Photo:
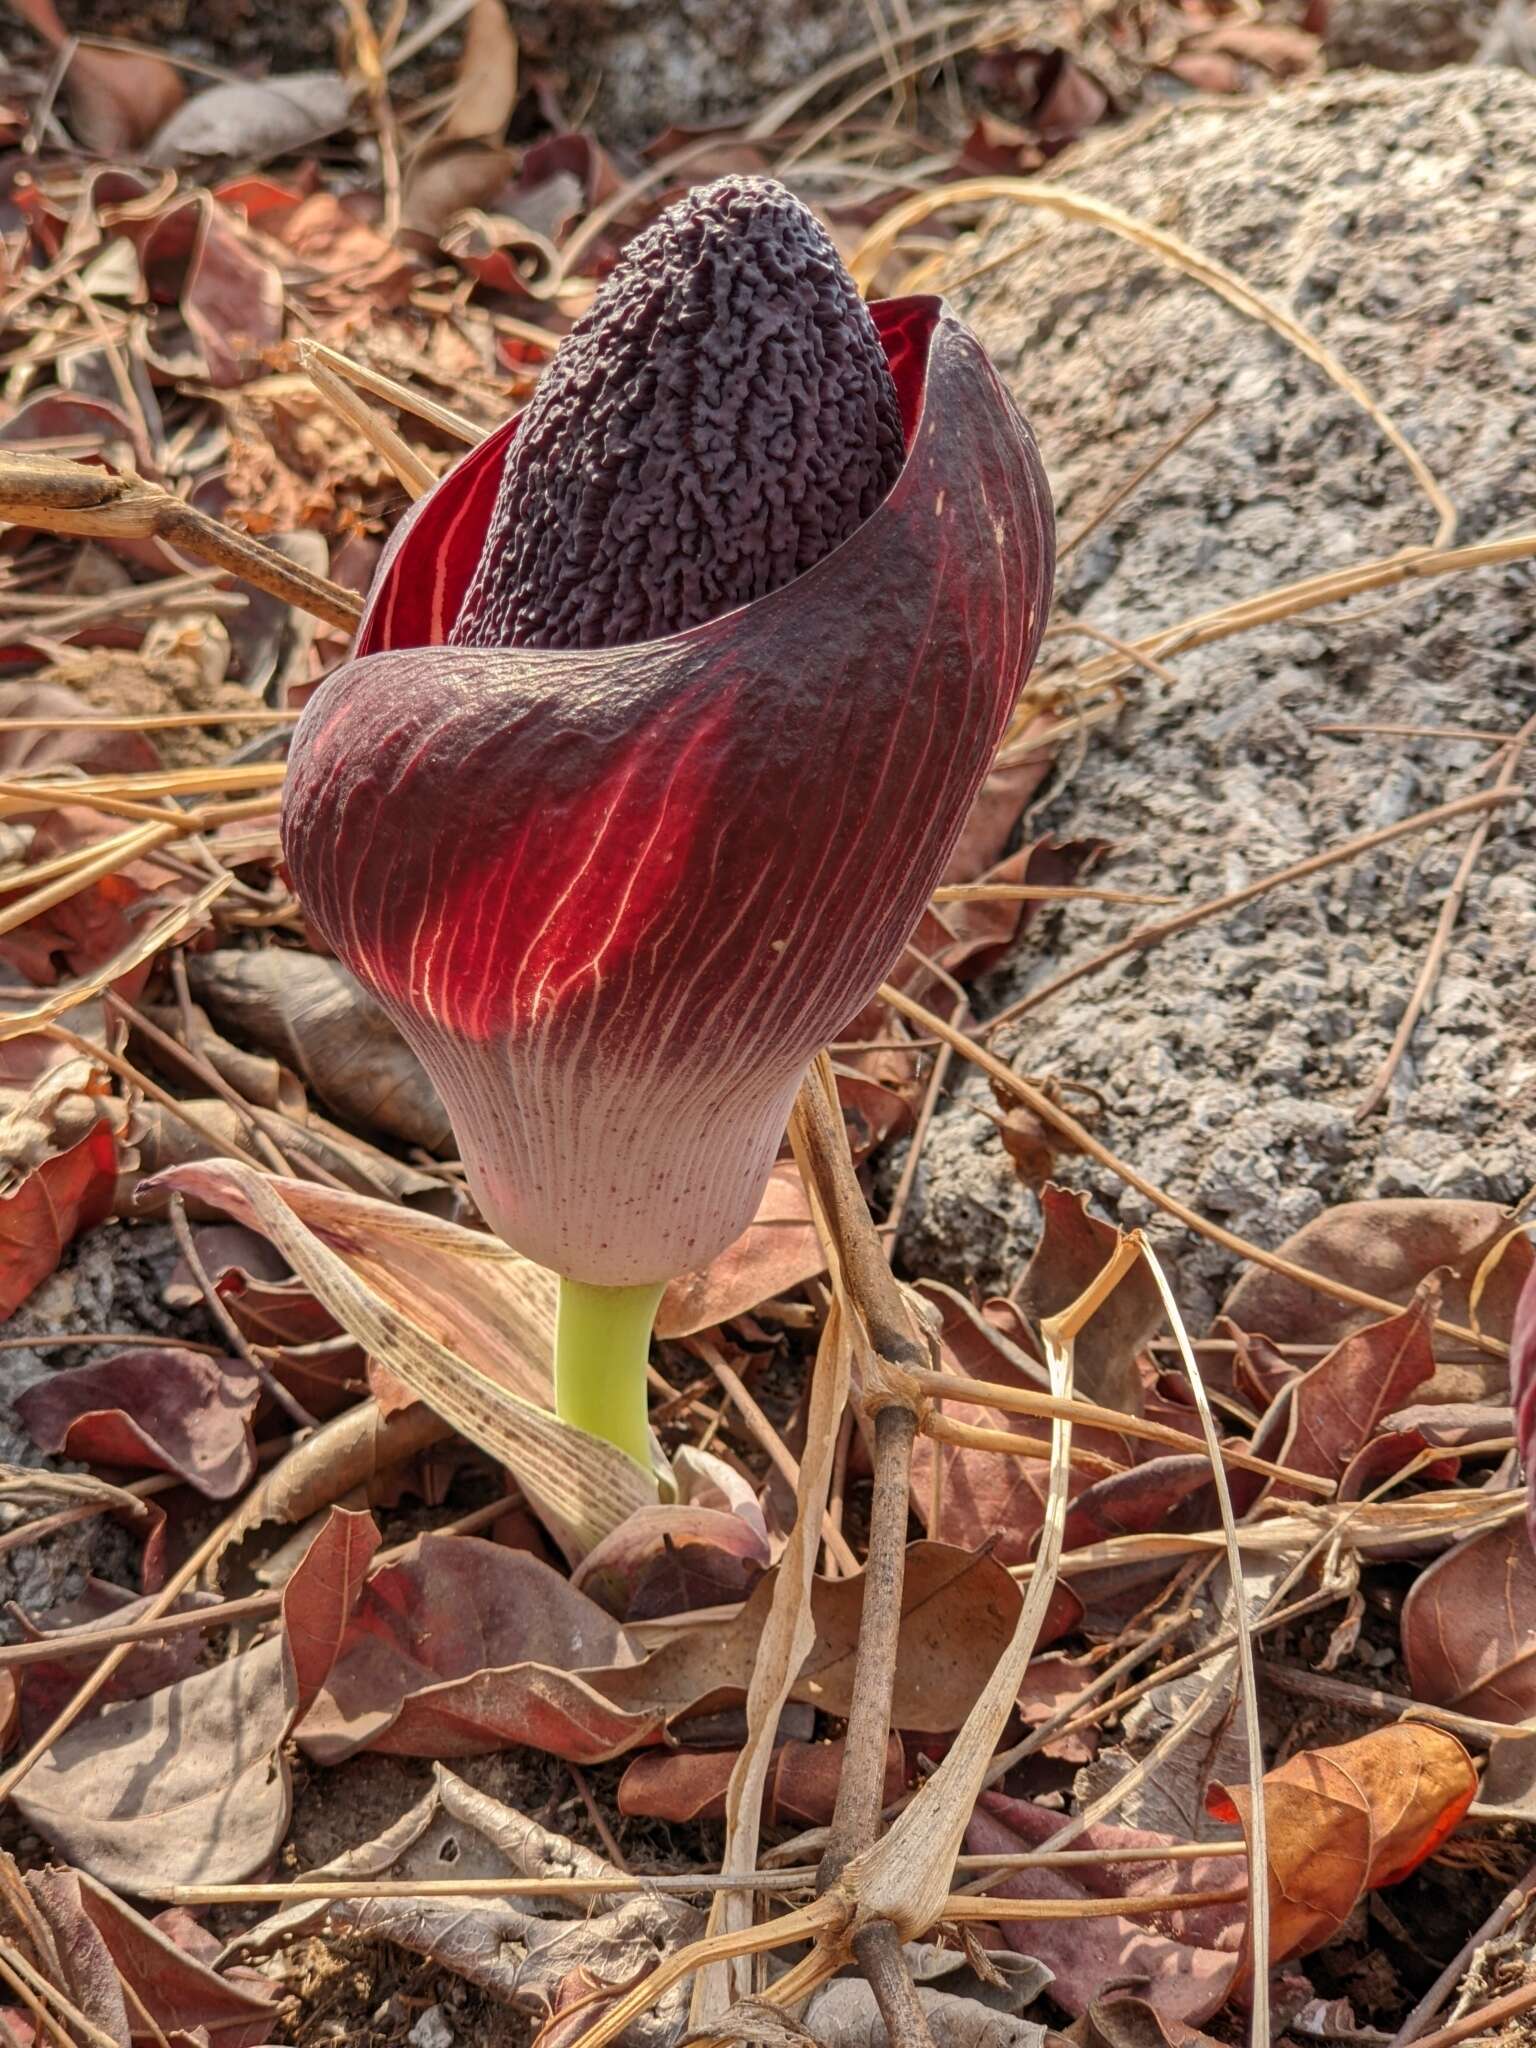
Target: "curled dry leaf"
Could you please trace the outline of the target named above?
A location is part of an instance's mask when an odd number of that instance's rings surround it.
[[[89,1462],[172,1473],[211,1499],[229,1499],[247,1484],[256,1466],[252,1422],[262,1392],[256,1372],[242,1360],[161,1347],[110,1354],[80,1368],[55,1372],[16,1398],[15,1409],[41,1450]]]
[[[448,1758],[475,1755],[523,1742],[585,1764],[611,1757],[653,1733],[656,1718],[615,1708],[595,1687],[590,1672],[636,1661],[636,1650],[612,1618],[539,1559],[478,1539],[423,1536],[398,1563],[383,1568],[365,1587],[343,1637],[334,1665],[300,1732],[301,1745],[318,1762],[331,1765],[365,1748],[391,1754]]]
[[[346,1930],[397,1945],[461,1976],[502,2002],[542,2020],[559,2007],[569,1981],[581,1973],[623,1985],[702,1929],[702,1915],[680,1900],[615,1893],[568,1903],[554,1896],[530,1902],[480,1897],[317,1901],[286,1907],[232,1941],[219,1962],[281,1950],[310,1929]],[[439,1880],[449,1872],[463,1877],[600,1878],[616,1874],[600,1857],[471,1787],[439,1765],[429,1792],[383,1834],[321,1867],[316,1876]],[[627,2037],[643,2048],[671,2048],[687,1989],[668,1998]]]
[[[103,1100],[111,1088],[108,1071],[89,1055],[39,1032],[27,1032],[0,1043],[0,1199],[14,1196],[30,1175],[89,1136],[108,1109]],[[87,1002],[65,1012],[61,1021],[75,1034],[105,1047],[108,1036],[107,1020],[100,1002]]]
[[[30,1174],[14,1195],[0,1201],[0,1321],[11,1314],[55,1268],[72,1237],[104,1220],[112,1211],[117,1187],[117,1142],[111,1125],[104,1120],[94,1124],[89,1135]]]
[[[353,95],[345,80],[333,72],[297,72],[262,80],[242,79],[216,85],[198,94],[146,131],[153,135],[144,153],[147,163],[170,168],[203,159],[234,158],[257,163],[305,147],[346,123]]]
[[[221,1161],[178,1168],[148,1185],[200,1196],[268,1237],[318,1298],[376,1362],[476,1443],[507,1463],[539,1516],[573,1561],[638,1508],[655,1502],[655,1481],[621,1451],[559,1420],[548,1410],[556,1278],[490,1238],[408,1210]]]
[[[619,1619],[650,1619],[700,1608],[734,1604],[745,1598],[771,1559],[761,1514],[752,1519],[715,1509],[681,1504],[639,1509],[592,1550],[572,1576],[571,1583]]]
[[[35,1766],[13,1796],[27,1822],[75,1865],[112,1888],[142,1895],[176,1883],[240,1881],[268,1863],[286,1836],[291,1810],[291,1772],[283,1751],[303,1694],[322,1674],[324,1650],[341,1635],[338,1615],[350,1610],[372,1549],[360,1527],[372,1519],[334,1509],[284,1588],[281,1631],[256,1647],[143,1698],[107,1706],[94,1719],[72,1726]],[[292,1644],[296,1640],[305,1663],[302,1680]]]
[[[681,1822],[725,1819],[727,1791],[738,1751],[650,1751],[636,1758],[626,1770],[618,1788],[617,1799],[621,1814]],[[846,1757],[846,1741],[782,1743],[774,1750],[764,1790],[761,1818],[767,1826],[820,1825],[831,1818]],[[882,1804],[889,1804],[900,1795],[906,1780],[905,1752],[899,1735],[893,1732],[888,1739]]]
[[[454,1434],[450,1426],[421,1403],[386,1417],[371,1398],[357,1404],[303,1440],[249,1491],[230,1529],[228,1548],[269,1522],[292,1526],[303,1522],[356,1489],[370,1491],[384,1474],[396,1472],[406,1461]]]
[[[1336,1935],[1365,1891],[1399,1882],[1436,1850],[1458,1826],[1477,1792],[1477,1771],[1457,1738],[1427,1724],[1403,1721],[1344,1744],[1297,1753],[1263,1778],[1268,1843],[1272,1962],[1305,1954]],[[1252,1797],[1246,1787],[1212,1784],[1207,1795],[1207,1809],[1217,1820],[1247,1822]],[[1238,1979],[1250,1968],[1245,1924]]]
[[[1523,1525],[1509,1523],[1459,1543],[1421,1571],[1403,1604],[1400,1627],[1403,1650],[1414,1698],[1489,1720],[1516,1723],[1536,1716],[1536,1558]]]
[[[194,992],[216,1020],[292,1067],[331,1111],[366,1129],[374,1129],[437,1154],[452,1153],[453,1137],[446,1113],[424,1068],[379,1006],[338,960],[287,950],[268,949],[256,952],[222,950],[191,958],[188,973]]]
[[[1142,1412],[1141,1383],[1136,1367],[1136,1355],[1162,1321],[1161,1300],[1148,1268],[1139,1259],[1077,1336],[1074,1352],[1075,1384],[1080,1397],[1136,1416]],[[1088,1196],[1049,1184],[1041,1190],[1042,1235],[1014,1294],[1025,1314],[1035,1323],[1068,1307],[1089,1286],[1111,1258],[1123,1233],[1091,1213]]]
[[[1415,1289],[1434,1271],[1444,1267],[1441,1317],[1466,1327],[1474,1324],[1470,1295],[1486,1256],[1504,1240],[1494,1271],[1484,1276],[1475,1324],[1495,1339],[1508,1340],[1520,1290],[1536,1264],[1536,1252],[1523,1234],[1510,1234],[1508,1213],[1493,1203],[1402,1198],[1341,1204],[1325,1211],[1277,1248],[1283,1257],[1304,1268],[1406,1306]],[[1275,1343],[1337,1343],[1341,1337],[1375,1319],[1373,1311],[1332,1299],[1278,1273],[1250,1265],[1225,1300],[1224,1314],[1246,1331],[1263,1333]],[[1442,1335],[1436,1339],[1440,1359],[1464,1362],[1484,1374],[1490,1361]],[[1453,1398],[1476,1398],[1479,1389],[1459,1389]]]

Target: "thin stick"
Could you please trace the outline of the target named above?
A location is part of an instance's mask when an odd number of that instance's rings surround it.
[[[174,1194],[170,1204],[170,1221],[182,1256],[210,1312],[241,1359],[256,1375],[264,1391],[301,1431],[317,1428],[316,1419],[277,1379],[269,1367],[257,1356],[214,1285],[198,1250],[187,1219],[185,1202],[181,1194]]]
[[[63,459],[30,455],[9,448],[0,454],[0,518],[46,531],[109,538],[154,538],[215,566],[348,633],[361,617],[362,603],[356,594],[310,571],[162,489],[133,476],[117,476]]]
[[[1042,635],[1042,640],[1070,636],[1086,637],[1112,649],[1136,667],[1144,669],[1167,686],[1176,687],[1181,683],[1178,675],[1154,655],[1096,625],[1077,620],[1063,620],[1048,626]]]
[[[1419,2037],[1420,2048],[1452,2048],[1458,2043],[1478,2034],[1491,2034],[1509,2019],[1536,2006],[1536,1978],[1491,2001],[1459,2020],[1435,2032]]]
[[[303,339],[298,344],[299,359],[306,372],[313,376],[317,367],[433,425],[464,443],[476,446],[485,436],[484,430],[465,417],[409,386],[314,339]]]
[[[853,1951],[873,1994],[890,2048],[935,2048],[934,2038],[903,1955],[901,1938],[892,1922],[879,1920],[853,1936]]]
[[[765,1414],[739,1377],[707,1338],[695,1338],[692,1345],[708,1364],[731,1402],[747,1423],[753,1437],[768,1456],[792,1491],[799,1491],[800,1468]],[[857,1558],[828,1514],[823,1514],[822,1539],[836,1559],[843,1576],[856,1576],[860,1568]]]
[[[1453,1991],[1480,1948],[1500,1935],[1516,1917],[1523,1913],[1536,1887],[1536,1863],[1533,1863],[1515,1886],[1472,1934],[1403,2021],[1390,2044],[1390,2048],[1405,2048],[1416,2040]]]
[[[1390,556],[1371,558],[1347,568],[1299,579],[1144,635],[1132,643],[1139,651],[1166,656],[1209,645],[1259,626],[1308,613],[1359,595],[1420,579],[1429,580],[1531,558],[1536,552],[1536,531],[1526,531],[1498,539],[1459,546],[1401,550]],[[1124,657],[1106,655],[1081,665],[1073,677],[1079,689],[1106,688],[1123,679],[1128,669]],[[1020,701],[1021,714],[1032,714],[1034,693],[1028,690]]]
[[[1354,1116],[1356,1124],[1365,1121],[1385,1097],[1436,983],[1475,870],[1495,820],[1487,812],[1473,825],[1455,874],[1443,900],[1432,939],[1390,1047]],[[1535,715],[1510,739],[1492,789],[1494,793],[1510,789],[1525,749],[1536,728]]]
[[[936,902],[965,901],[1093,901],[1122,904],[1163,905],[1176,903],[1181,899],[1168,893],[1078,886],[1052,886],[986,882],[938,886],[932,893],[930,900]]]
[[[278,725],[294,723],[301,714],[296,709],[270,709],[260,708],[122,716],[102,715],[59,717],[0,717],[0,732],[51,731],[150,731],[226,725]]]
[[[1362,736],[1373,735],[1421,738],[1435,738],[1506,746],[1513,737],[1512,733],[1469,727],[1420,725],[1403,723],[1360,721],[1319,723],[1308,728],[1313,735],[1342,736]]]
[[[1237,890],[1191,905],[1172,916],[1140,926],[1109,947],[1054,977],[997,1013],[980,1030],[986,1039],[1008,1024],[1036,1010],[1066,988],[1129,955],[1147,949],[1210,918],[1226,914],[1277,887],[1301,880],[1402,837],[1424,831],[1474,811],[1483,811],[1516,799],[1522,793],[1506,788],[1493,788],[1463,797],[1355,837],[1284,868],[1276,870]]]
[[[891,1707],[900,1633],[912,1455],[917,1420],[910,1407],[895,1401],[880,1408],[874,1422],[875,1479],[858,1646],[842,1770],[827,1844],[817,1874],[818,1892],[834,1886],[849,1863],[876,1838],[882,1810]]]
[[[954,1043],[958,1051],[1006,1087],[1035,1114],[1073,1140],[1077,1147],[1188,1227],[1244,1259],[1280,1273],[1319,1292],[1388,1317],[1399,1315],[1403,1305],[1366,1293],[1262,1249],[1191,1210],[1113,1153],[1044,1093],[1023,1080],[997,1056],[949,1026],[942,1018],[888,983],[878,991],[880,997],[928,1033]],[[1507,1356],[1507,1346],[1479,1332],[1437,1319],[1432,1327],[1495,1357]],[[997,1399],[993,1388],[987,1399]],[[1117,1426],[1126,1429],[1124,1417]]]
[[[936,1401],[954,1399],[1045,1419],[1057,1417],[1158,1443],[1175,1450],[1194,1452],[1199,1441],[1187,1432],[1079,1398],[1066,1402],[1040,1390],[926,1370],[912,1376],[918,1387]],[[1225,1445],[1222,1453],[1229,1464],[1304,1488],[1328,1499],[1334,1495],[1335,1484],[1318,1475],[1299,1472]],[[1011,1446],[1017,1455],[1045,1456],[1045,1446],[1029,1444],[1004,1432],[946,1420],[946,1428],[932,1433],[980,1448],[1002,1449]],[[1101,1468],[1104,1461],[1095,1457],[1091,1469]]]
[[[386,461],[412,500],[418,499],[435,485],[438,476],[416,453],[393,426],[375,407],[369,405],[320,358],[315,345],[301,341],[298,345],[299,360],[308,377],[335,414],[354,428]]]
[[[1193,1392],[1210,1462],[1225,1541],[1232,1598],[1250,1793],[1246,1830],[1250,1869],[1262,1874],[1249,1888],[1247,1940],[1254,1991],[1249,2038],[1253,2048],[1268,2048],[1270,2037],[1269,1965],[1270,1961],[1270,1898],[1263,1751],[1258,1688],[1251,1631],[1245,1608],[1245,1583],[1235,1517],[1223,1465],[1223,1450],[1198,1364],[1189,1342],[1177,1301],[1151,1244],[1138,1232],[1139,1249],[1151,1273],[1173,1333],[1180,1345],[1185,1375]]]
[[[1195,413],[1189,421],[1167,440],[1080,525],[1058,548],[1058,562],[1065,560],[1151,476],[1199,430],[1220,408],[1220,400],[1212,400]]]

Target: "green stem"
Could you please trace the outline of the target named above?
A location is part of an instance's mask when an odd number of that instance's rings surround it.
[[[651,1331],[664,1287],[660,1284],[619,1287],[596,1286],[561,1277],[555,1343],[555,1406],[560,1417],[614,1444],[648,1472],[652,1469],[648,1415],[647,1369]]]

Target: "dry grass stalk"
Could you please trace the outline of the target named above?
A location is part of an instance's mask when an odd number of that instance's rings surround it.
[[[352,592],[296,564],[247,535],[238,532],[168,492],[137,477],[116,475],[65,459],[30,455],[9,449],[0,454],[0,520],[48,531],[109,539],[154,538],[258,587],[348,633],[361,615],[361,600]]]

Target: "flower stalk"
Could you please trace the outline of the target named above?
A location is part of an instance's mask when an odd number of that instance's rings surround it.
[[[556,1412],[567,1421],[614,1444],[646,1471],[653,1469],[648,1416],[647,1373],[650,1337],[664,1287],[661,1283],[626,1286],[592,1285],[561,1276],[555,1340],[554,1381]]]

